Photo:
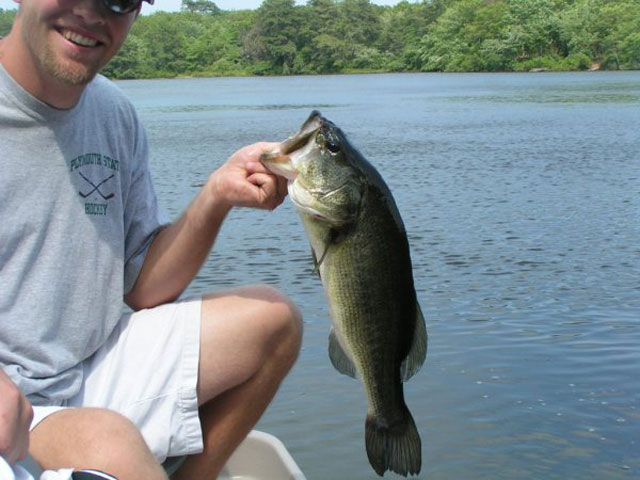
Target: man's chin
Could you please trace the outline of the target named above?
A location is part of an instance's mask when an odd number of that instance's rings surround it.
[[[57,60],[49,57],[45,59],[45,68],[51,76],[62,83],[71,86],[83,86],[89,83],[99,71],[99,66],[87,65],[69,60]]]
[[[94,78],[98,70],[77,67],[75,68],[64,68],[64,66],[61,66],[52,72],[54,77],[58,80],[70,86],[83,86],[89,83]]]

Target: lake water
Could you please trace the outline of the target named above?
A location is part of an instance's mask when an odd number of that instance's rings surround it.
[[[421,433],[424,454],[421,479],[640,479],[640,72],[561,74],[423,74],[128,81],[119,83],[136,105],[150,136],[152,172],[162,205],[174,218],[184,209],[205,178],[237,148],[259,140],[281,140],[293,133],[314,108],[339,125],[386,179],[395,197],[409,233],[417,293],[427,320],[429,348],[425,366],[405,387],[406,400]],[[198,293],[239,284],[265,282],[287,292],[301,307],[305,317],[304,345],[298,362],[258,427],[281,438],[310,480],[378,478],[368,464],[364,448],[365,399],[359,382],[334,372],[327,356],[328,312],[321,283],[313,273],[307,239],[290,201],[273,212],[235,210],[226,221],[214,252],[188,293]]]

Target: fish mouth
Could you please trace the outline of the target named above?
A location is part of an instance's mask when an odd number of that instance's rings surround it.
[[[323,125],[323,118],[319,112],[314,110],[298,132],[293,136],[281,143],[281,151],[284,155],[288,155],[293,152],[302,148],[319,132]]]
[[[324,123],[323,118],[319,112],[314,110],[296,134],[282,142],[276,150],[262,154],[260,158],[260,162],[273,173],[280,175],[291,181],[295,180],[298,174],[298,170],[295,166],[295,161],[291,155],[305,148],[315,137],[321,129]]]
[[[290,182],[296,179],[298,172],[294,167],[291,159],[288,155],[284,154],[279,150],[263,153],[260,157],[259,161],[271,172],[284,177]]]

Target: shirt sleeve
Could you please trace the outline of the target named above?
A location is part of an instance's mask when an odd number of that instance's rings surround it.
[[[134,157],[134,164],[131,175],[131,183],[125,205],[124,216],[125,245],[124,260],[124,294],[129,293],[135,284],[145,259],[148,249],[159,230],[165,227],[169,221],[160,214],[156,195],[148,165],[148,143],[146,133],[142,126],[138,121]]]

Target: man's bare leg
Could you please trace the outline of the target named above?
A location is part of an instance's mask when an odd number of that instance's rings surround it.
[[[135,425],[123,416],[109,410],[90,408],[78,408],[59,411],[47,417],[32,431],[30,439],[30,453],[42,468],[56,470],[61,468],[90,469],[101,470],[122,480],[167,480],[168,477],[147,446]]]
[[[215,479],[231,454],[256,423],[274,396],[281,382],[297,358],[301,342],[302,322],[299,310],[283,295],[268,287],[258,286],[239,289],[210,296],[204,299],[202,306],[202,327],[198,390],[200,413],[204,439],[204,451],[200,454],[189,457],[173,477],[176,480]]]

